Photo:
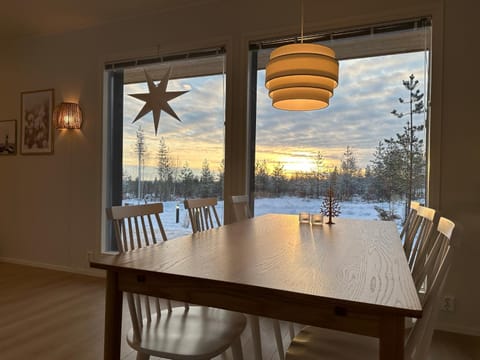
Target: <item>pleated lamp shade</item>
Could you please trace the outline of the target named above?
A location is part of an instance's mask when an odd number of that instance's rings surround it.
[[[56,123],[56,129],[80,129],[82,125],[83,120],[83,116],[82,111],[78,103],[62,102],[55,110],[54,118]]]
[[[266,67],[265,85],[269,92],[274,107],[283,110],[292,110],[296,111],[315,110],[327,107],[334,91],[338,84],[338,74],[339,66],[333,50],[323,45],[301,43],[282,46],[272,51],[269,62]]]

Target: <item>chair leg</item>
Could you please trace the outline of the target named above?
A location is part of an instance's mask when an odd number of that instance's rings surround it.
[[[233,357],[233,360],[243,360],[243,354],[240,336],[231,344],[231,345]]]
[[[280,321],[276,319],[272,319],[272,324],[274,332],[279,358],[280,360],[284,360],[285,354],[284,356],[284,351],[282,337],[280,325]]]
[[[150,359],[150,355],[148,354],[143,353],[139,352],[137,352],[136,360],[148,360]]]
[[[259,323],[259,317],[254,315],[249,315],[250,324],[252,336],[252,340],[254,351],[255,356],[255,360],[261,360],[263,359],[262,354],[262,348],[260,332]]]

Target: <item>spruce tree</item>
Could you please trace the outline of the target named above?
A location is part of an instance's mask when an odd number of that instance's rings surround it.
[[[163,137],[159,141],[159,146],[157,154],[157,158],[158,162],[157,170],[159,178],[159,184],[160,188],[159,190],[160,200],[165,201],[170,199],[172,193],[173,185],[173,173],[172,162],[170,157],[168,148]]]
[[[208,197],[213,195],[214,193],[214,177],[210,169],[208,160],[206,159],[205,158],[202,164],[202,167],[200,179],[200,196],[203,197]]]
[[[344,152],[341,164],[340,188],[341,188],[340,196],[342,200],[351,200],[352,197],[356,192],[355,176],[357,175],[358,171],[357,161],[352,149],[350,146],[347,146],[346,151]]]
[[[278,162],[275,166],[273,170],[272,177],[273,192],[274,194],[279,195],[283,193],[285,189],[286,181],[284,166],[282,163]]]
[[[186,199],[193,196],[194,194],[193,190],[194,190],[195,177],[193,172],[191,168],[189,167],[188,162],[185,162],[180,172],[180,179],[182,186],[182,195],[184,199]]]
[[[145,154],[147,150],[146,147],[144,137],[144,132],[143,127],[139,126],[136,133],[136,141],[134,147],[134,149],[137,155],[138,161],[137,165],[138,165],[137,189],[137,199],[143,199],[144,195],[143,191],[144,163]]]
[[[257,160],[255,164],[255,189],[256,193],[262,196],[264,195],[268,188],[268,182],[269,176],[268,171],[267,164],[266,160]]]
[[[324,157],[320,151],[318,151],[314,156],[313,160],[315,165],[315,167],[313,171],[314,191],[314,196],[315,198],[319,198],[323,192],[322,191],[322,183],[325,179],[324,164]]]

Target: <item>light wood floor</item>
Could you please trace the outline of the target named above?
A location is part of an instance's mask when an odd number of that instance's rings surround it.
[[[0,263],[0,360],[26,360],[30,359],[41,360],[45,359],[52,360],[98,360],[103,358],[104,302],[104,280],[96,278],[49,270],[10,264]],[[430,360],[480,360],[480,338],[443,332],[436,332],[434,336]],[[270,324],[267,320],[262,320],[261,325],[263,344],[264,360],[278,360]],[[249,328],[242,336],[242,341],[245,360],[253,360],[252,345]],[[122,347],[122,360],[135,360],[135,354],[123,340]],[[126,306],[124,306],[123,327],[124,331],[128,331],[130,324]],[[285,341],[289,339],[286,326],[283,330]]]

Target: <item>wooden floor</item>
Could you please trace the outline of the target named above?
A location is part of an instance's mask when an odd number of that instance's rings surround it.
[[[104,280],[80,275],[4,263],[0,263],[0,360],[44,360],[98,360],[103,358],[104,300]],[[436,332],[434,336],[430,360],[480,360],[480,338],[443,332]],[[262,320],[261,325],[263,344],[264,360],[274,360],[278,359],[270,323],[266,320]],[[253,360],[252,345],[249,328],[242,336],[242,341],[245,360]],[[122,348],[122,360],[135,360],[135,354],[123,339]],[[126,332],[130,327],[129,316],[124,305],[123,328]],[[287,328],[283,327],[284,340],[288,342]],[[231,359],[230,354],[226,354],[227,359]]]

